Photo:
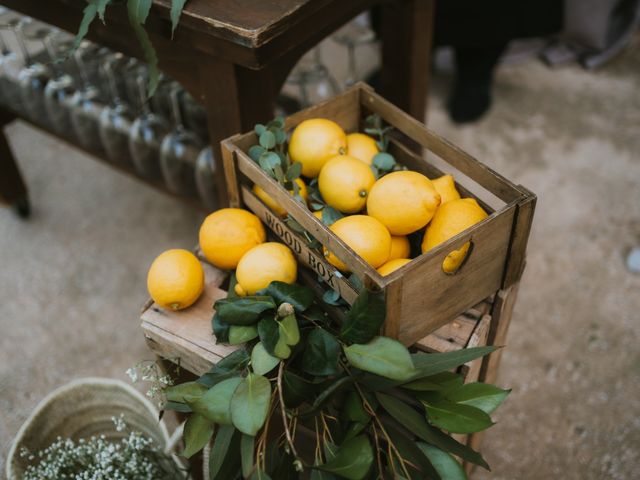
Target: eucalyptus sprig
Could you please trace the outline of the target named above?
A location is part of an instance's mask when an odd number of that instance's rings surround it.
[[[398,164],[394,157],[388,152],[389,140],[389,134],[394,128],[390,125],[384,126],[382,119],[378,114],[371,114],[365,118],[365,127],[364,132],[377,138],[376,143],[380,152],[375,155],[372,161],[372,168],[374,175],[378,178],[390,172],[402,169],[402,166]]]
[[[233,337],[235,332],[250,328],[255,338],[222,360],[196,381],[166,388],[167,408],[191,413],[184,429],[185,456],[191,456],[210,441],[216,431],[211,454],[210,479],[244,478],[257,479],[301,478],[307,470],[313,479],[428,479],[457,479],[467,478],[457,458],[489,468],[479,453],[452,438],[448,433],[470,433],[484,430],[493,424],[490,415],[510,392],[482,383],[463,384],[462,376],[450,370],[494,351],[492,346],[439,354],[412,354],[400,342],[378,335],[386,317],[383,296],[363,290],[340,326],[325,314],[310,289],[274,281],[268,288],[250,297],[231,296],[216,302],[213,328],[220,342]],[[307,440],[297,441],[305,435],[313,437],[315,447],[309,452]]]

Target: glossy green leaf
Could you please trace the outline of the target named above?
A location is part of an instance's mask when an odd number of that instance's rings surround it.
[[[350,364],[359,369],[387,378],[395,380],[405,380],[411,378],[415,373],[414,368],[409,351],[399,342],[386,337],[377,337],[367,344],[354,344],[344,348],[345,353]]]
[[[285,369],[283,376],[283,394],[285,403],[288,408],[295,408],[299,406],[310,398],[315,394],[315,388],[314,384],[296,374]]]
[[[272,480],[272,478],[265,472],[262,470],[258,469],[253,472],[249,478],[249,480]]]
[[[237,345],[245,343],[257,337],[258,333],[257,327],[254,325],[242,326],[244,325],[231,325],[229,332],[229,339],[228,343],[231,345]]]
[[[340,353],[340,345],[334,337],[326,331],[320,328],[315,328],[308,335],[303,353],[302,364],[302,369],[307,373],[312,375],[323,376],[334,375],[339,372],[338,364]]]
[[[236,389],[243,379],[240,377],[233,377],[218,383],[208,390],[203,396],[192,402],[188,402],[194,411],[205,417],[216,424],[231,425],[231,417],[230,412],[231,400]]]
[[[355,381],[354,377],[350,376],[344,376],[338,380],[330,382],[329,386],[320,393],[315,399],[311,407],[304,411],[300,412],[300,417],[308,417],[319,412],[330,399],[338,392]]]
[[[467,405],[478,408],[488,414],[493,413],[509,394],[511,390],[504,390],[490,384],[478,383],[471,383],[460,386],[460,388],[450,391],[445,396],[453,402]]]
[[[291,349],[289,345],[287,345],[285,338],[281,335],[274,349],[274,353],[276,357],[283,360],[289,358],[291,354]]]
[[[146,61],[148,65],[148,73],[149,77],[148,84],[148,97],[154,96],[158,84],[159,78],[158,59],[154,48],[146,31],[143,26],[148,16],[152,4],[152,0],[127,0],[127,7],[129,21],[140,44]]]
[[[81,21],[72,47],[72,51],[76,50],[87,35],[90,25],[98,15],[104,24],[104,15],[106,7],[113,1],[111,0],[89,0],[83,11],[83,17]]]
[[[196,398],[202,396],[207,391],[206,387],[194,381],[195,382],[187,382],[165,388],[164,391],[167,401],[174,402],[185,403],[186,398]]]
[[[459,374],[447,371],[431,376],[422,378],[406,384],[403,384],[402,387],[410,390],[419,391],[448,391],[462,386],[463,382],[463,377]]]
[[[280,337],[284,339],[285,343],[290,346],[294,346],[298,344],[300,340],[300,333],[296,317],[295,315],[288,315],[279,322],[279,329]]]
[[[222,321],[217,311],[212,318],[212,328],[216,343],[228,343],[229,339],[229,335],[230,325]]]
[[[314,299],[314,294],[312,290],[307,287],[296,284],[288,284],[284,282],[274,281],[263,291],[265,295],[271,296],[277,305],[284,303],[288,303],[292,305],[297,312],[303,312],[311,305]]]
[[[259,137],[259,142],[262,147],[269,150],[275,147],[276,143],[276,139],[274,133],[269,130],[265,130]]]
[[[251,355],[251,364],[253,372],[259,375],[264,375],[274,369],[279,363],[280,359],[268,353],[261,342],[258,342],[253,348]]]
[[[421,480],[427,478],[435,480],[439,480],[439,476],[436,470],[422,451],[418,447],[412,438],[409,437],[387,421],[384,422],[386,431],[394,445],[400,454],[410,475],[411,480]],[[398,462],[397,464],[397,471],[402,471]]]
[[[428,424],[422,415],[412,408],[400,400],[389,395],[380,393],[376,393],[376,397],[384,409],[398,422],[421,439],[446,451],[484,468],[489,469],[488,465],[479,453],[470,448],[458,442],[446,434]]]
[[[243,370],[247,367],[250,359],[249,354],[243,349],[238,349],[228,355],[213,366],[211,370],[200,377],[197,382],[209,387],[213,386],[219,382],[240,375]]]
[[[240,441],[241,433],[236,430],[233,426],[223,425],[218,428],[213,444],[209,458],[209,480],[226,480],[237,477],[240,466]]]
[[[255,436],[257,432],[261,429],[267,416],[271,395],[271,386],[269,380],[262,376],[251,373],[239,384],[234,393],[231,402],[231,419],[235,427],[243,433],[248,435]]]
[[[365,289],[360,294],[346,315],[340,331],[340,338],[347,343],[355,343],[364,344],[370,341],[379,334],[386,315],[385,304],[383,295],[369,292]]]
[[[193,455],[201,450],[209,441],[213,434],[213,422],[199,414],[195,413],[190,415],[185,423],[183,435],[185,446],[182,456],[189,458]]]
[[[277,322],[271,317],[264,317],[258,323],[258,329],[260,340],[264,348],[270,355],[277,356],[275,352],[276,347],[280,339],[279,326]]]
[[[181,17],[182,11],[187,0],[172,0],[171,11],[170,15],[172,24],[172,37],[179,22]]]
[[[424,403],[429,422],[434,425],[450,432],[463,434],[479,432],[488,428],[494,424],[489,415],[478,408],[467,405],[443,401]]]
[[[231,325],[252,325],[256,323],[264,312],[275,309],[276,305],[270,296],[244,296],[246,297],[228,298],[222,299],[215,302],[214,308],[222,321]]]
[[[431,445],[421,442],[417,442],[417,446],[427,457],[441,478],[447,480],[467,480],[468,478],[461,464],[449,454]]]
[[[470,361],[488,354],[496,350],[499,347],[475,347],[446,353],[421,353],[412,355],[412,359],[416,369],[416,373],[413,377],[415,379],[433,375],[442,372],[453,369]]]
[[[254,459],[255,437],[244,434],[241,437],[240,445],[241,463],[242,474],[244,478],[248,478],[253,469],[254,465]]]
[[[374,460],[374,454],[370,442],[365,435],[356,437],[345,442],[341,445],[338,452],[334,458],[322,465],[312,468],[316,468],[333,473],[349,480],[361,480],[366,476]]]
[[[342,411],[346,419],[355,422],[364,423],[369,422],[370,416],[363,404],[361,397],[356,391],[352,390],[347,394]]]

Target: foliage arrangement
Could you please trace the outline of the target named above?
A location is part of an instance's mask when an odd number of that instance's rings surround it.
[[[149,67],[149,97],[155,93],[159,78],[158,59],[154,48],[144,26],[154,0],[125,0],[129,22],[140,44],[146,61]],[[86,35],[92,22],[98,17],[104,24],[106,8],[113,4],[120,3],[119,0],[86,0],[87,4],[83,12],[83,16],[74,43],[74,49],[77,48]],[[174,32],[179,22],[181,14],[187,0],[171,0],[171,11],[172,33]]]
[[[350,479],[461,479],[466,477],[458,458],[488,468],[487,464],[479,453],[452,438],[448,433],[474,433],[493,425],[490,415],[510,392],[482,383],[463,384],[463,378],[450,370],[492,352],[494,347],[482,347],[441,354],[412,353],[396,340],[377,335],[384,321],[384,303],[379,295],[364,290],[339,326],[331,321],[306,287],[275,282],[255,296],[237,297],[231,284],[229,297],[216,302],[212,326],[218,341],[228,343],[247,342],[195,381],[164,388],[165,408],[190,413],[184,431],[185,448],[183,455],[188,458],[203,448],[214,436],[210,460],[210,479],[248,478],[253,480],[310,478],[315,480]]]
[[[76,441],[59,438],[52,444],[41,451],[32,453],[23,448],[21,456],[32,462],[27,467],[22,478],[28,480],[126,479],[147,480],[175,480],[187,478],[187,473],[179,467],[170,455],[165,454],[154,444],[153,440],[135,431],[130,431],[128,435],[117,442],[108,440],[102,435]],[[113,417],[117,431],[125,431],[127,426],[121,417]]]

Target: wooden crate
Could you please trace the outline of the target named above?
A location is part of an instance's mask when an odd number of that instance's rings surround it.
[[[304,206],[293,199],[286,190],[264,172],[248,155],[248,149],[258,141],[254,132],[234,136],[221,142],[231,206],[247,208],[256,213],[275,234],[294,251],[300,262],[310,268],[349,303],[353,302],[359,293],[344,275],[327,262],[320,251],[309,247],[303,236],[294,231],[280,218],[269,210],[251,191],[252,184],[258,184],[273,198],[305,229],[342,260],[367,288],[385,292],[387,311],[384,335],[398,339],[406,345],[412,345],[495,293],[516,283],[521,276],[536,197],[524,187],[517,186],[439,136],[376,94],[367,85],[359,84],[343,95],[295,114],[286,120],[285,128],[289,131],[305,119],[322,117],[334,120],[348,132],[362,131],[363,120],[371,113],[377,114],[405,140],[393,138],[389,150],[400,163],[431,178],[441,175],[443,171],[411,149],[416,144],[443,160],[449,170],[458,170],[467,180],[467,184],[456,183],[461,195],[476,197],[489,214],[488,218],[417,258],[384,278],[336,236]],[[462,267],[454,274],[446,274],[441,268],[445,255],[471,241],[472,247]],[[479,189],[493,196],[498,205],[494,208],[474,193]]]

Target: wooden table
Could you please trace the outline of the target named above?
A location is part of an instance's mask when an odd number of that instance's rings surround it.
[[[272,117],[276,97],[293,66],[306,51],[361,12],[379,4],[381,8],[382,65],[380,93],[414,116],[422,120],[425,113],[433,10],[433,0],[241,0],[228,1],[208,0],[189,0],[172,41],[169,14],[170,0],[155,0],[146,27],[158,54],[162,70],[180,82],[207,109],[210,139],[219,160],[219,141],[231,135],[251,129],[255,123],[263,122]],[[76,32],[86,0],[0,0],[3,5],[71,32]],[[95,20],[87,38],[129,55],[141,58],[141,53],[128,22],[124,2],[119,2],[107,9],[107,26]],[[0,199],[10,204],[27,198],[27,191],[3,134],[0,138]],[[219,174],[218,191],[220,205],[226,205],[227,199],[224,177]],[[5,112],[0,115],[0,127],[15,117]]]

